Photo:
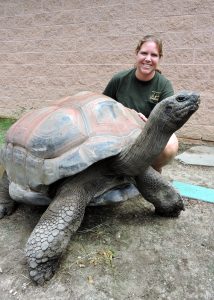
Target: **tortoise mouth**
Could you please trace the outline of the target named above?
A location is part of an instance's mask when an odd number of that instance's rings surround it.
[[[176,119],[181,119],[186,117],[184,116],[191,116],[199,107],[200,101],[200,97],[198,94],[194,93],[190,94],[186,93],[182,94],[181,92],[172,102],[170,100],[169,104],[168,102],[165,108],[165,114],[172,118],[173,120],[173,115],[174,115]],[[175,99],[176,100],[179,104],[175,106],[174,104]]]
[[[177,110],[174,116],[175,118],[175,123],[178,128],[178,129],[185,124],[190,117],[198,110],[200,101],[198,98],[197,100],[184,103],[186,104],[184,105]]]
[[[199,106],[199,102],[187,102],[186,104],[176,110],[175,114],[176,118],[181,119],[185,117],[186,116],[191,115],[196,111],[198,110]],[[165,110],[165,112],[168,116],[172,116],[173,112],[173,107],[172,105],[168,105]]]
[[[196,111],[198,110],[200,102],[200,96],[196,94],[191,94],[193,95],[184,96],[186,95],[180,95],[175,99],[179,102],[183,102],[183,105],[177,110],[177,114],[181,116],[179,117],[183,117],[185,115],[190,115]]]

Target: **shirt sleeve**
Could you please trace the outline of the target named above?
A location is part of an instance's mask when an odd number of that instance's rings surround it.
[[[116,77],[114,76],[109,82],[103,92],[103,94],[114,99],[115,100],[117,100],[117,96],[116,96],[118,88],[118,81]]]
[[[171,96],[174,95],[174,90],[172,84],[169,80],[166,80],[166,83],[162,92],[161,93],[159,102],[160,101],[161,101],[166,98]]]

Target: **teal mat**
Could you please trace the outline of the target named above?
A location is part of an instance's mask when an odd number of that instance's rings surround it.
[[[180,193],[183,196],[199,200],[203,201],[208,202],[214,203],[214,189],[202,187],[200,186],[189,184],[177,181],[173,181],[172,184]]]

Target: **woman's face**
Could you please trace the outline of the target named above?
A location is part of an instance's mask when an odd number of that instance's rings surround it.
[[[147,81],[152,79],[155,74],[155,69],[156,71],[160,58],[158,48],[155,42],[151,41],[150,41],[143,43],[143,44],[140,49],[136,56],[136,69],[137,67],[136,73],[136,77],[140,80],[142,80]]]

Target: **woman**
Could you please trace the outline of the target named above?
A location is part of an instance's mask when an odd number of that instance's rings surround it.
[[[147,35],[141,40],[139,42],[136,48],[136,63],[134,68],[118,73],[110,80],[103,93],[121,103],[125,106],[136,110],[141,118],[146,122],[149,115],[157,103],[166,98],[173,95],[174,93],[172,85],[169,80],[162,75],[158,69],[158,65],[160,60],[163,55],[162,48],[162,41],[151,35]],[[178,149],[178,141],[175,135],[173,134],[164,150],[155,161],[153,166],[157,171],[161,173],[162,167],[172,160],[176,154]]]

